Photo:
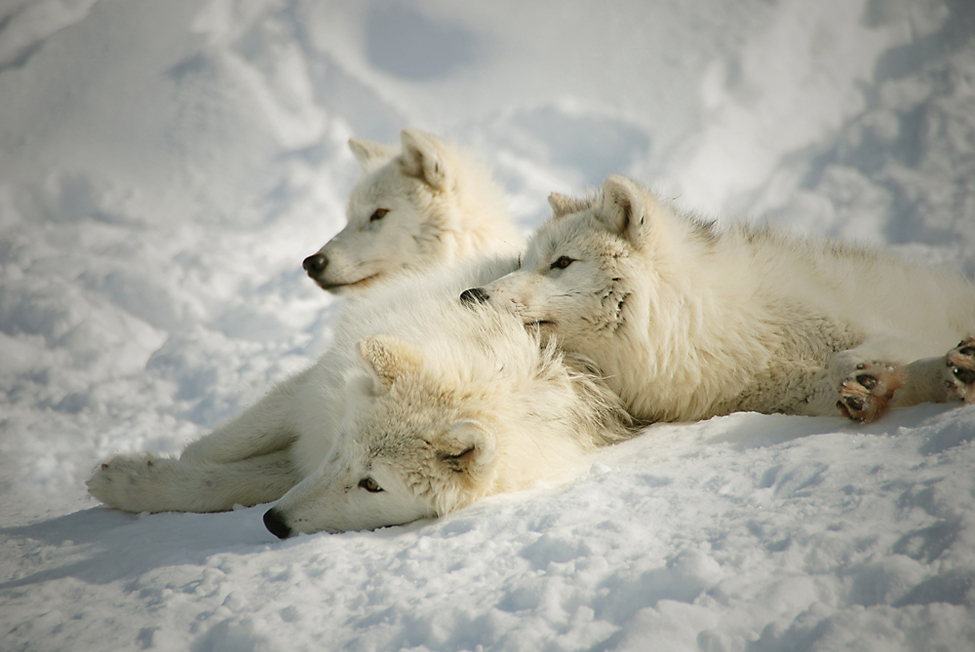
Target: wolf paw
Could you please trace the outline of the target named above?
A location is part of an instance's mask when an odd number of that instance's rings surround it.
[[[851,419],[863,422],[871,422],[882,416],[889,409],[891,400],[896,390],[904,385],[904,371],[898,366],[875,361],[858,364],[855,371],[842,381],[839,392],[840,397],[836,405],[844,415]]]
[[[959,398],[968,404],[975,403],[975,337],[968,337],[960,342],[958,346],[947,353],[946,360],[946,384],[949,394]]]
[[[150,511],[140,496],[151,490],[156,482],[158,466],[169,461],[165,458],[156,458],[149,455],[117,455],[96,468],[86,483],[90,494],[107,505],[127,511],[135,512]]]

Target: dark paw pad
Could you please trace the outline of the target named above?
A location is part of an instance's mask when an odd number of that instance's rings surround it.
[[[963,384],[970,385],[975,381],[975,370],[971,369],[965,369],[957,367],[953,367],[952,370],[953,375]]]
[[[842,401],[850,410],[859,412],[863,410],[865,403],[863,399],[855,397],[845,397]]]
[[[949,394],[968,403],[975,403],[975,337],[970,337],[961,341],[957,347],[948,352],[946,358],[947,374],[945,383],[949,390]]]
[[[873,376],[865,374],[861,374],[856,376],[856,381],[864,388],[869,391],[875,388],[878,383],[878,379]]]

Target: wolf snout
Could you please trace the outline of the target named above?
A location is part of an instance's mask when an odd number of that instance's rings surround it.
[[[266,527],[269,531],[280,539],[284,539],[289,537],[291,533],[291,528],[286,524],[281,516],[273,507],[264,514],[263,520]]]
[[[489,295],[481,288],[470,288],[461,293],[460,298],[461,302],[466,305],[473,305],[487,302],[489,299]]]
[[[304,270],[311,276],[319,275],[324,271],[328,264],[328,258],[324,255],[320,253],[316,253],[304,259],[302,265]]]

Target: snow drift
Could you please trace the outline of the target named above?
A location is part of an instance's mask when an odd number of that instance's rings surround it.
[[[877,424],[861,427],[843,420],[738,414],[699,423],[652,426],[639,438],[595,455],[588,475],[572,483],[492,499],[441,520],[370,532],[304,536],[278,543],[262,526],[260,507],[213,515],[129,515],[105,509],[86,496],[83,482],[96,461],[118,450],[172,453],[260,397],[270,384],[308,365],[328,346],[338,303],[305,277],[300,262],[342,227],[345,197],[358,172],[345,141],[352,135],[393,142],[404,125],[423,128],[466,145],[493,168],[524,231],[544,220],[548,192],[580,192],[615,171],[652,183],[685,205],[716,217],[771,221],[796,230],[890,246],[905,256],[975,272],[975,8],[963,0],[805,2],[801,0],[574,4],[504,0],[473,5],[436,0],[317,3],[311,0],[9,0],[0,5],[0,528],[0,629],[7,649],[500,650],[964,650],[975,640],[975,411],[928,405],[895,412]]]

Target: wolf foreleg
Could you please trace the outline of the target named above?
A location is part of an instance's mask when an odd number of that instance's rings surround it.
[[[137,454],[119,455],[99,465],[87,483],[91,494],[108,505],[128,512],[213,512],[230,510],[237,504],[247,506],[276,501],[302,479],[291,458],[289,449],[268,454],[230,463],[220,463],[202,459],[186,460]]]

